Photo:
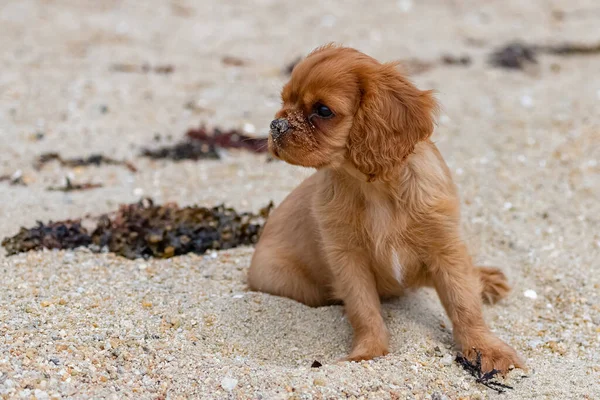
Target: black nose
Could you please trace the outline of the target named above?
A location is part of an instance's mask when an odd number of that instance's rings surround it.
[[[273,138],[277,138],[282,134],[289,130],[289,124],[287,120],[283,118],[279,118],[272,121],[270,125],[271,133],[273,137]]]

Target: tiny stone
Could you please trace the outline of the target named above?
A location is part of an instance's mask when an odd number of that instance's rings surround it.
[[[524,292],[524,296],[531,299],[537,299],[537,293],[533,290],[527,290]]]
[[[225,390],[231,392],[236,386],[238,382],[238,380],[233,378],[225,377],[227,378],[223,378],[221,382],[221,387]]]
[[[320,378],[316,378],[315,380],[314,378],[313,384],[316,386],[324,386],[326,385],[326,381],[324,379]]]
[[[37,389],[34,391],[34,395],[37,400],[44,400],[49,399],[49,397],[48,393],[39,389]]]
[[[443,356],[441,360],[442,365],[444,365],[448,366],[452,364],[454,359],[452,355],[451,354],[447,354]]]

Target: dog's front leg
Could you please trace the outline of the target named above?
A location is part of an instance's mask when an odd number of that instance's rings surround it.
[[[511,365],[522,368],[526,366],[515,351],[491,332],[484,320],[482,311],[480,281],[479,272],[473,267],[465,245],[459,240],[452,245],[434,250],[430,253],[430,273],[437,292],[453,326],[453,332],[455,340],[467,358],[474,360],[480,355],[482,363],[482,367],[486,372],[494,369],[505,373]]]
[[[327,253],[328,259],[333,275],[333,288],[336,297],[344,302],[345,310],[354,332],[352,350],[350,354],[345,360],[350,361],[368,360],[388,353],[388,332],[382,317],[380,299],[376,287],[375,278],[372,273],[367,258],[358,250],[336,249],[329,246]]]

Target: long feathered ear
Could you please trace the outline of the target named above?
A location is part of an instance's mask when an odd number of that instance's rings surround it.
[[[433,114],[438,110],[432,91],[421,91],[399,73],[396,63],[378,64],[378,65],[363,72],[360,77],[362,94],[361,101],[353,123],[348,142],[348,151],[350,160],[358,170],[369,177],[369,181],[378,180],[386,180],[396,166],[412,153],[417,143],[430,137],[434,127]]]

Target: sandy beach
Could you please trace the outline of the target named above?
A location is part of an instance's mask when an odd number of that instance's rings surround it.
[[[149,195],[158,203],[211,206],[224,203],[241,211],[257,211],[271,200],[276,204],[313,171],[267,160],[267,156],[238,150],[221,150],[221,159],[177,162],[140,158],[140,149],[178,142],[188,129],[201,126],[242,129],[253,135],[265,137],[286,79],[285,66],[319,45],[334,41],[357,48],[382,61],[404,60],[418,88],[435,90],[442,109],[433,138],[453,173],[461,195],[464,235],[477,264],[501,267],[514,289],[506,300],[484,311],[492,330],[515,347],[531,367],[528,373],[514,369],[503,382],[515,388],[500,394],[480,384],[454,361],[451,326],[435,293],[427,288],[384,304],[383,313],[391,334],[391,354],[380,359],[359,363],[338,363],[349,350],[352,332],[340,306],[310,308],[291,300],[249,291],[245,279],[253,249],[249,247],[165,259],[131,260],[111,254],[84,250],[28,252],[9,257],[0,249],[0,398],[47,399],[488,399],[599,399],[600,390],[600,53],[559,55],[541,54],[522,71],[494,67],[488,62],[490,53],[516,39],[534,45],[597,44],[600,37],[600,7],[596,1],[380,1],[367,5],[359,0],[319,2],[247,1],[148,1],[2,0],[0,8],[0,174],[19,178],[20,184],[0,181],[0,239],[37,222],[98,215]],[[57,152],[68,158],[100,153],[135,163],[137,173],[119,166],[65,168],[54,162],[36,171],[35,158],[45,152]],[[65,180],[101,183],[101,188],[65,193],[46,190]],[[441,60],[444,56],[467,57],[471,62],[457,65]]]

